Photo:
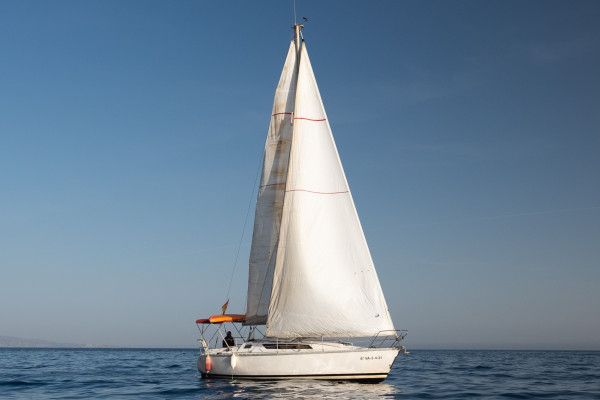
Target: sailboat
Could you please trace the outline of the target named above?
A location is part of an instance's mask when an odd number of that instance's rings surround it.
[[[201,334],[201,353],[196,363],[203,378],[287,379],[296,378],[380,382],[386,378],[398,354],[406,352],[400,342],[406,334],[406,330],[395,330],[355,207],[331,131],[301,31],[302,25],[294,24],[295,38],[291,41],[281,76],[277,87],[265,146],[261,180],[256,205],[254,226],[250,256],[246,314],[225,314],[225,305],[221,314],[196,321]],[[234,327],[237,340],[223,335],[229,325]],[[363,341],[362,345],[352,343],[349,339]]]

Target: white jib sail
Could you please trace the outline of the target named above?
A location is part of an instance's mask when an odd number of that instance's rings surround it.
[[[292,40],[275,95],[271,120],[266,142],[260,187],[258,193],[250,259],[246,317],[246,324],[266,324],[267,315],[272,288],[272,282],[276,251],[279,235],[284,195],[292,133],[292,113],[294,109],[295,93],[297,77],[297,54],[294,42]]]
[[[297,82],[292,143],[277,254],[266,331],[268,337],[348,337],[371,336],[380,331],[394,328],[346,180],[308,56],[303,43]]]

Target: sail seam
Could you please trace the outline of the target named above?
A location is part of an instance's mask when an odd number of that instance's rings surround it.
[[[285,182],[279,182],[281,183],[276,183],[263,185],[259,186],[259,189],[261,189],[265,187],[276,186],[281,186],[281,185],[285,186]]]
[[[326,119],[325,118],[321,119],[314,119],[302,117],[295,117],[292,119],[297,120],[299,119],[304,120],[318,122],[326,121]],[[293,115],[293,113],[291,112],[280,112],[282,113],[278,113],[272,114],[272,117],[280,115]]]
[[[291,190],[286,190],[286,192],[294,192],[298,191],[311,193],[318,194],[342,194],[349,193],[349,191],[333,192],[320,192],[302,189],[289,189]]]
[[[313,119],[300,117],[296,117],[293,119],[297,120],[298,119],[311,121],[318,122],[326,121],[326,119]]]

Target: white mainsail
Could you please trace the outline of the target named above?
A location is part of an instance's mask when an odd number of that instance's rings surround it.
[[[276,94],[271,123],[265,149],[265,159],[256,212],[250,263],[246,324],[266,324],[266,336],[287,338],[300,337],[351,337],[372,336],[381,331],[394,329],[342,167],[304,43],[298,58],[292,42]]]
[[[292,114],[294,110],[294,106],[297,77],[297,51],[292,40],[275,95],[270,125],[265,146],[262,174],[255,212],[255,217],[249,268],[249,276],[247,300],[246,324],[265,324],[271,295],[273,274],[283,206],[292,134]]]

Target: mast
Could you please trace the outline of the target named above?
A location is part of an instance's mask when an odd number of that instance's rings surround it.
[[[301,53],[300,52],[300,42],[301,44],[300,37],[300,32],[302,28],[303,30],[304,25],[295,23],[293,27],[292,27],[295,31],[295,39],[297,54]]]

